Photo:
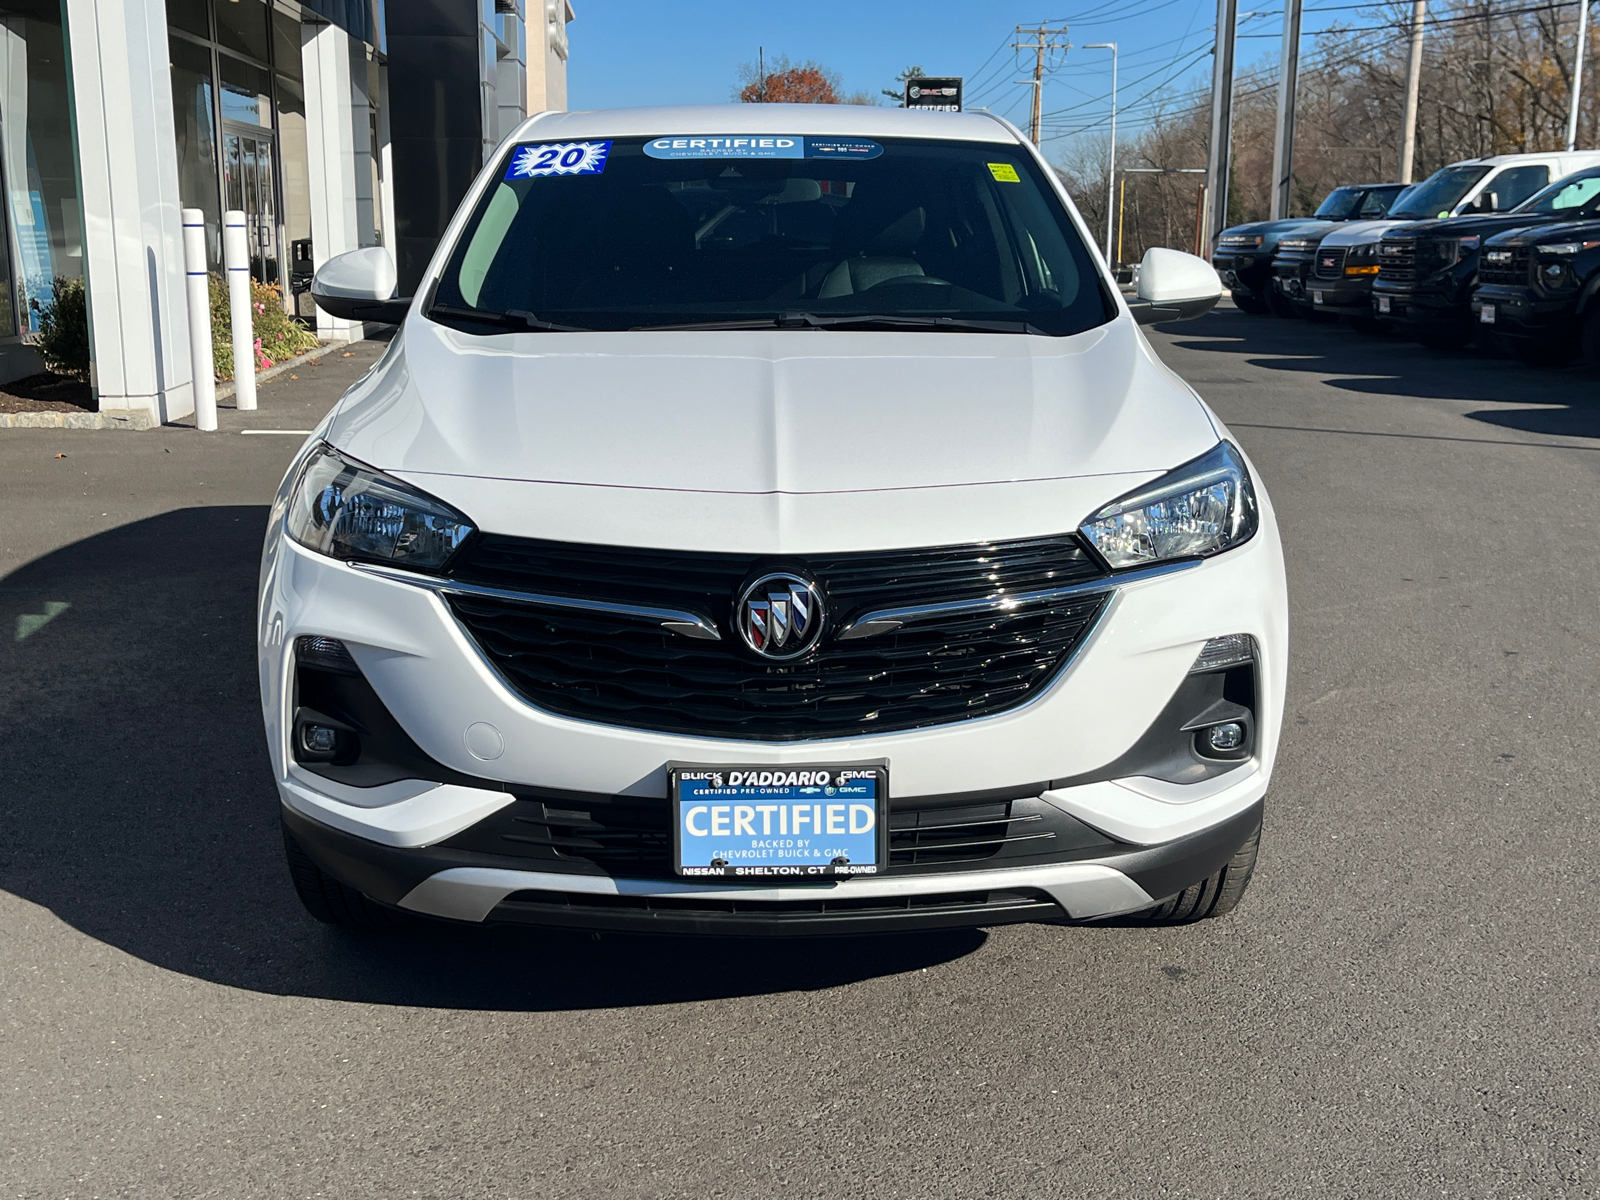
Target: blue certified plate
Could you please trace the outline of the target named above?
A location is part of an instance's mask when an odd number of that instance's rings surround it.
[[[887,771],[882,764],[788,767],[675,765],[668,771],[674,822],[674,866],[679,875],[694,877],[799,880],[879,874],[887,864]]]

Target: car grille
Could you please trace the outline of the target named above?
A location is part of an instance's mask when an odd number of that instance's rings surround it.
[[[505,857],[543,861],[555,869],[598,869],[610,875],[640,878],[672,878],[670,803],[664,799],[576,794],[554,797],[523,795],[489,817],[443,843],[446,848]],[[890,868],[925,869],[1003,858],[1022,859],[1102,852],[1112,843],[1034,796],[951,804],[948,799],[890,801]]]
[[[1479,282],[1486,283],[1520,285],[1529,283],[1531,259],[1530,249],[1524,246],[1498,250],[1488,250],[1479,259]]]
[[[1379,246],[1379,279],[1390,282],[1413,282],[1416,278],[1416,264],[1417,244],[1415,239],[1384,239]]]
[[[1315,277],[1323,279],[1338,279],[1342,278],[1347,249],[1341,247],[1319,250],[1316,256],[1314,271]]]
[[[463,594],[447,596],[453,612],[506,682],[530,703],[547,711],[608,724],[705,736],[777,741],[840,736],[928,726],[1005,711],[1035,695],[1071,657],[1106,601],[1107,593],[928,620],[872,637],[838,642],[826,633],[817,650],[793,663],[766,663],[747,651],[731,633],[729,620],[735,595],[758,570],[776,565],[750,556],[597,547],[490,536],[471,547],[454,577],[500,588],[695,611],[712,619],[725,636],[719,642],[691,639],[642,621]],[[804,563],[826,595],[831,630],[870,610],[1035,591],[1103,576],[1074,536],[813,558]]]

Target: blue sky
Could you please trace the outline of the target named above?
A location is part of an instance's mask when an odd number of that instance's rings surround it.
[[[1029,88],[1011,83],[1023,75],[1010,44],[1016,24],[1067,23],[1072,44],[1115,41],[1120,45],[1119,133],[1149,117],[1152,96],[1166,85],[1182,90],[1209,81],[1216,0],[1087,0],[1045,8],[993,0],[866,0],[776,4],[707,0],[691,6],[652,0],[574,0],[578,18],[570,26],[569,103],[572,108],[728,101],[741,63],[756,60],[758,46],[798,61],[813,59],[842,76],[845,90],[878,92],[907,64],[919,64],[930,74],[958,74],[968,79],[968,103],[985,105],[1026,127]],[[1109,53],[1079,49],[1066,53],[1045,87],[1047,151],[1053,158],[1075,138],[1104,136],[1110,88]],[[1282,0],[1250,17],[1250,0],[1240,0],[1240,67],[1278,56],[1282,25]],[[1312,33],[1335,19],[1372,19],[1347,8],[1352,0],[1332,0],[1326,13],[1306,12],[1303,55],[1312,51]]]

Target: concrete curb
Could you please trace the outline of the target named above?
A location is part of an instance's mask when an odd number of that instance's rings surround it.
[[[53,411],[0,414],[0,428],[42,428],[88,430],[109,429],[148,430],[158,426],[154,414],[145,409],[129,410],[106,410],[98,412],[65,412]]]
[[[74,411],[70,412],[50,411],[14,413],[0,413],[0,428],[32,428],[90,430],[116,429],[142,431],[160,427],[152,412],[144,409],[129,410],[104,410],[97,412]],[[323,343],[318,349],[277,364],[256,374],[257,382],[262,383],[348,344],[350,339],[336,339]],[[219,400],[233,396],[236,386],[229,382],[217,386],[216,395]]]

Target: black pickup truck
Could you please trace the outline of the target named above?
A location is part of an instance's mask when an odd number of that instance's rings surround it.
[[[1427,345],[1443,348],[1459,346],[1474,338],[1473,291],[1478,282],[1479,248],[1484,239],[1534,227],[1600,215],[1600,166],[1579,171],[1546,187],[1507,214],[1475,214],[1403,225],[1386,233],[1378,248],[1378,273],[1373,286],[1374,316],[1380,324],[1392,326]]]
[[[1562,366],[1580,352],[1590,370],[1600,371],[1600,219],[1543,226],[1502,234],[1485,241],[1480,252],[1479,282],[1470,304],[1480,330],[1492,330],[1502,346],[1520,360],[1535,365]]]

